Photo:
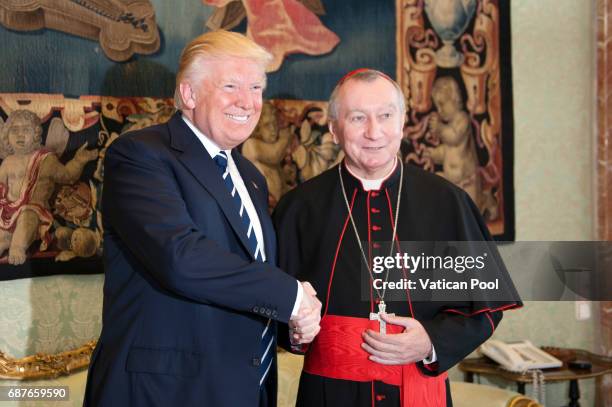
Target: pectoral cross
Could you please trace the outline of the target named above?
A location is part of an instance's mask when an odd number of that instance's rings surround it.
[[[380,333],[382,334],[386,334],[386,322],[382,319],[381,314],[386,314],[386,306],[385,301],[381,300],[378,305],[378,311],[377,313],[371,312],[369,316],[370,321],[371,320],[375,320],[379,321],[380,327]],[[396,314],[392,313],[386,315],[394,316]]]

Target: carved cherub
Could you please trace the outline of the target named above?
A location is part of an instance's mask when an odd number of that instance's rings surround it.
[[[305,181],[321,173],[337,163],[343,158],[343,153],[339,151],[339,147],[333,142],[333,138],[326,126],[319,124],[324,115],[323,109],[317,107],[312,107],[305,112],[305,116],[300,129],[300,143],[292,153],[292,157],[300,171],[301,179]]]
[[[441,77],[435,81],[432,90],[432,98],[438,112],[432,114],[429,120],[430,131],[440,140],[440,145],[427,148],[424,153],[424,157],[429,157],[437,164],[442,164],[442,171],[437,173],[465,190],[479,207],[481,211],[487,218],[492,219],[497,218],[497,205],[490,193],[482,193],[481,178],[479,173],[478,160],[472,129],[470,117],[463,107],[463,103],[459,87],[456,81],[450,77]]]
[[[42,239],[40,250],[46,250],[50,238],[48,231],[53,221],[53,217],[50,210],[49,199],[53,193],[56,184],[71,184],[78,180],[86,163],[98,157],[98,150],[86,150],[87,142],[82,145],[71,160],[65,165],[60,162],[56,153],[42,147],[42,129],[41,120],[33,112],[26,110],[16,110],[10,114],[0,130],[0,146],[5,157],[0,166],[0,256],[8,249],[8,262],[14,265],[23,264],[26,259],[26,251],[35,240]]]
[[[53,212],[55,218],[61,218],[74,225],[84,227],[89,227],[92,221],[92,214],[95,208],[92,204],[95,192],[90,186],[83,182],[77,182],[70,185],[64,185],[57,189],[54,195]]]
[[[265,102],[262,108],[262,112],[260,120],[251,137],[245,141],[242,147],[242,154],[252,162],[266,178],[268,185],[269,192],[274,202],[277,202],[286,190],[282,174],[282,169],[281,164],[286,153],[287,148],[292,138],[294,126],[290,126],[280,130],[277,122],[276,109],[271,103]]]
[[[60,226],[55,231],[55,236],[58,248],[62,251],[55,257],[55,261],[68,261],[75,257],[91,257],[97,253],[100,242],[100,238],[99,231],[94,231],[90,229],[80,227],[76,229],[72,229],[64,226]]]

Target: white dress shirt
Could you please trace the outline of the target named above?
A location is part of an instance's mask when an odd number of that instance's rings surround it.
[[[226,152],[228,159],[228,165],[229,173],[243,204],[252,223],[255,234],[262,257],[263,261],[267,260],[264,243],[262,227],[255,208],[241,176],[231,154],[231,150],[222,150]],[[205,135],[188,119],[183,115],[182,117],[185,122],[198,138],[209,154],[214,159],[222,149],[218,145]],[[291,315],[292,317],[297,315],[303,294],[303,288],[298,281],[298,290],[295,303]]]

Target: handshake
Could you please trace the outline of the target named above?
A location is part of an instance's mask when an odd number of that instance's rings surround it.
[[[322,305],[316,296],[316,292],[309,282],[302,282],[303,296],[299,307],[298,314],[289,321],[290,339],[292,345],[308,344],[313,341],[320,330],[321,311]]]

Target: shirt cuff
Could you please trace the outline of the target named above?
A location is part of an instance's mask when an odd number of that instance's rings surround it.
[[[302,284],[298,281],[296,281],[298,286],[297,294],[296,296],[296,300],[291,314],[291,318],[293,318],[297,316],[299,311],[300,305],[302,301],[303,295],[303,289]]]
[[[437,362],[437,356],[435,350],[435,349],[432,344],[432,352],[430,357],[423,359],[423,364],[426,365],[428,365]]]

